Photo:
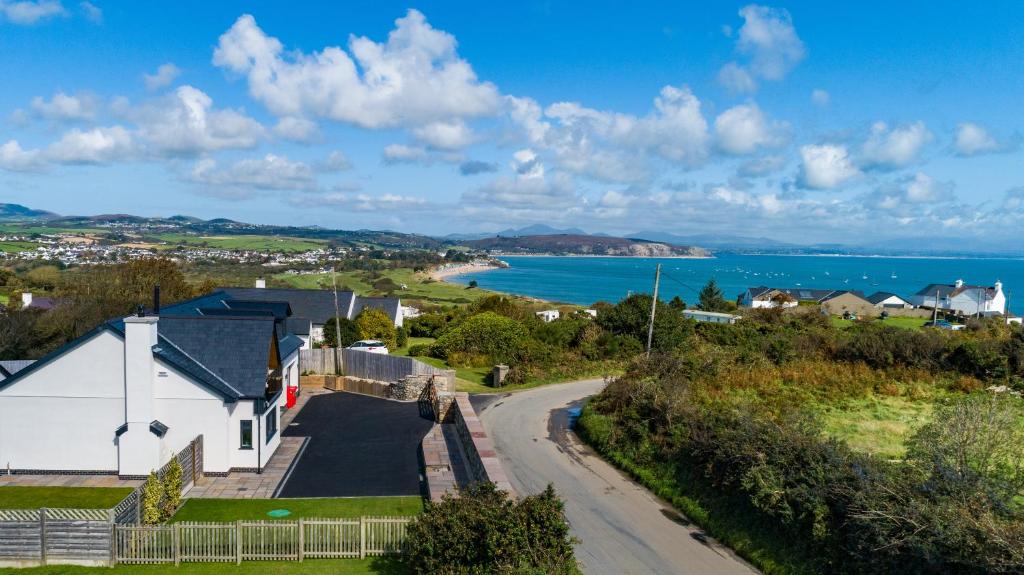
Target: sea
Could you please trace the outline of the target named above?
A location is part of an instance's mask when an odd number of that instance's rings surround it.
[[[515,256],[500,257],[511,267],[464,274],[449,279],[465,284],[475,280],[481,288],[529,296],[551,301],[587,305],[600,301],[616,302],[632,293],[652,293],[657,263],[663,266],[658,298],[667,300],[678,294],[688,305],[696,303],[698,293],[708,280],[714,279],[727,299],[733,300],[749,287],[810,288],[862,291],[866,297],[878,291],[892,292],[906,299],[931,283],[952,284],[959,278],[968,284],[990,286],[1001,280],[1012,310],[1024,307],[1014,305],[1014,295],[1018,292],[1024,304],[1024,259],[885,257],[881,256],[783,255],[753,255],[724,253],[712,258],[694,259],[670,258]]]

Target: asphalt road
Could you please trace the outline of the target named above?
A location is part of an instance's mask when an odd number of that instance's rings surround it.
[[[585,573],[602,575],[677,574],[750,574],[758,572],[729,550],[713,540],[676,511],[601,459],[569,430],[567,408],[577,406],[587,397],[601,390],[604,384],[600,379],[542,387],[507,395],[473,398],[483,423],[493,440],[513,487],[520,493],[536,493],[552,483],[565,502],[565,511],[574,536],[580,540],[575,553]]]

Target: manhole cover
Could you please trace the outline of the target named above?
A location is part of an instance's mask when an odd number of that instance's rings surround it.
[[[274,518],[278,518],[285,517],[291,514],[290,510],[284,509],[276,509],[268,512],[267,515]]]
[[[299,423],[291,423],[290,422],[289,427],[298,426],[299,426]]]

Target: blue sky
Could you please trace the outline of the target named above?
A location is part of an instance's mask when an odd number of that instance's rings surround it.
[[[803,3],[751,4],[526,2],[468,9],[444,2],[277,3],[191,2],[157,3],[56,0],[0,0],[0,199],[67,214],[126,212],[142,215],[186,214],[266,223],[390,229],[438,234],[496,230],[536,223],[623,234],[644,230],[765,236],[787,241],[859,243],[941,236],[1017,247],[1024,206],[1020,94],[1024,93],[1024,18],[1015,3]]]

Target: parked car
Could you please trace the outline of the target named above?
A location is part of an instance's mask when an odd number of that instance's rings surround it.
[[[389,350],[384,343],[378,340],[361,340],[355,342],[346,348],[349,349],[381,354],[388,354]]]
[[[962,324],[954,324],[948,321],[944,320],[939,320],[935,321],[929,321],[924,324],[924,327],[934,327],[940,329],[951,330],[956,331],[965,329],[966,326]]]

